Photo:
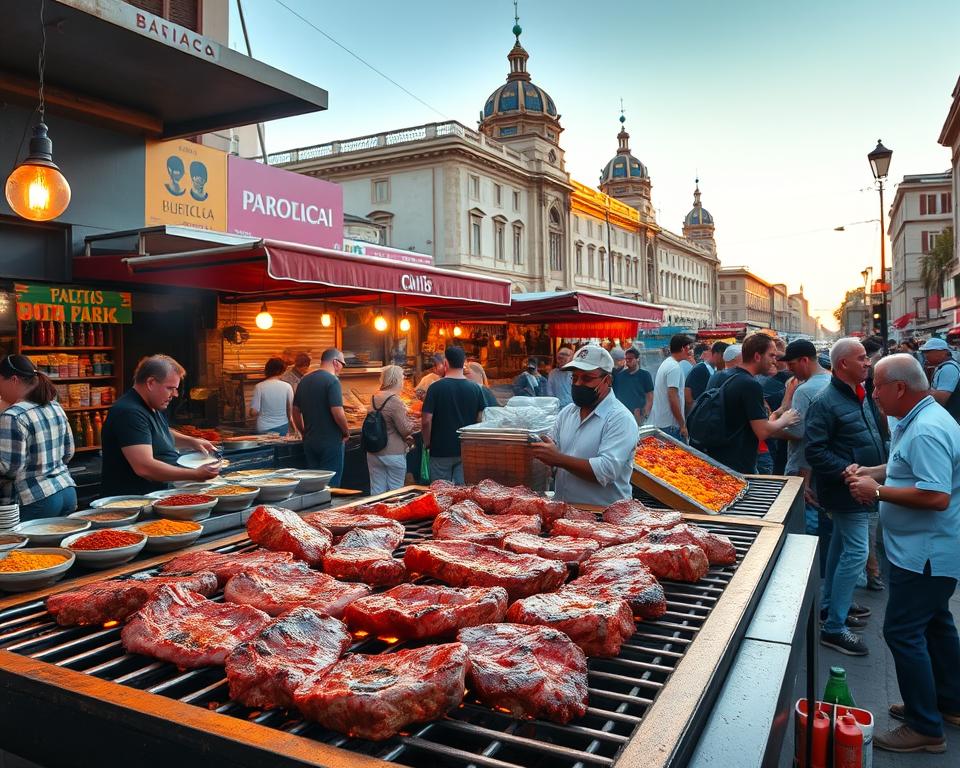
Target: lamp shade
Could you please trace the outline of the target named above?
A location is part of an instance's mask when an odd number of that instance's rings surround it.
[[[330,314],[326,312],[323,312],[320,318],[321,326],[328,329],[332,324],[332,318]]]
[[[879,180],[887,177],[892,156],[892,151],[883,146],[881,141],[878,138],[878,143],[875,149],[867,155],[874,177]]]
[[[11,208],[18,216],[33,221],[49,221],[61,215],[69,205],[71,198],[71,190],[68,182],[52,159],[52,143],[47,134],[47,126],[41,122],[35,126],[27,158],[15,168],[6,181],[5,190],[6,199]]]
[[[268,310],[265,302],[263,302],[259,312],[255,318],[255,323],[257,327],[263,330],[268,330],[273,327],[274,319]]]

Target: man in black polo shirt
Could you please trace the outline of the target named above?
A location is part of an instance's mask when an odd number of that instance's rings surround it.
[[[295,393],[292,411],[293,426],[303,435],[303,445],[308,468],[326,470],[336,472],[329,484],[339,487],[342,478],[345,454],[345,445],[351,435],[343,406],[342,389],[338,374],[345,366],[344,354],[338,348],[330,348],[321,353],[321,368],[303,377]]]
[[[220,463],[215,461],[195,469],[177,466],[178,448],[213,453],[217,449],[208,441],[188,436],[170,429],[164,412],[177,393],[185,370],[176,361],[164,354],[145,358],[138,364],[134,377],[134,386],[114,403],[102,428],[102,466],[101,495],[139,495],[166,488],[170,482],[191,480],[202,481],[217,477]]]

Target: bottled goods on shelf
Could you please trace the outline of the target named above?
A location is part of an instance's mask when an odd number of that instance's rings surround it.
[[[84,411],[79,413],[73,413],[69,415],[69,421],[74,440],[75,448],[91,448],[100,447],[102,427],[107,415],[106,411]]]
[[[21,344],[27,347],[96,347],[113,346],[113,330],[110,324],[98,323],[77,323],[45,321],[22,321],[21,326]]]

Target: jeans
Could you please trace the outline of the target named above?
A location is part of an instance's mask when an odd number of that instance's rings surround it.
[[[828,552],[821,604],[827,611],[827,618],[822,631],[828,634],[838,634],[844,631],[846,618],[851,604],[858,576],[864,569],[869,552],[868,539],[871,512],[836,512],[832,514],[833,532]]]
[[[339,440],[336,444],[311,444],[304,441],[303,445],[306,459],[307,468],[328,470],[336,473],[330,481],[330,486],[338,487],[342,479],[344,463],[345,444]]]
[[[688,441],[681,434],[679,427],[665,427],[660,430],[670,436],[682,442],[686,443]]]
[[[756,467],[757,474],[768,475],[772,475],[774,468],[774,462],[772,454],[768,451],[763,453],[758,453]]]
[[[75,487],[70,486],[38,501],[20,507],[20,522],[42,518],[65,516],[77,510],[78,502]]]
[[[902,569],[891,563],[889,578],[889,594],[883,629],[885,639],[894,658],[899,688],[905,705],[905,720],[910,727],[923,734],[934,737],[943,737],[943,723],[940,712],[960,713],[960,642],[948,602],[956,589],[957,579],[930,575],[929,561],[923,574]]]
[[[370,492],[374,495],[397,489],[403,486],[407,467],[407,461],[406,454],[385,454],[367,453],[367,463],[370,481]]]
[[[818,526],[817,533],[819,540],[819,566],[821,579],[825,579],[828,555],[832,539],[833,529],[833,520],[822,510],[818,510]]]
[[[443,480],[459,485],[464,485],[464,480],[462,460],[461,456],[449,457],[436,457],[430,456],[429,461],[430,481]]]
[[[869,532],[869,552],[866,570],[869,577],[879,579],[881,575],[878,554],[878,547],[877,542],[880,535],[879,528],[879,511],[872,513]]]
[[[283,425],[278,427],[273,427],[263,430],[261,430],[257,433],[262,434],[275,433],[282,437],[287,436],[289,429],[289,422]]]

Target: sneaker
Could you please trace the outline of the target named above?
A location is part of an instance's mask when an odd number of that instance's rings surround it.
[[[889,710],[890,716],[901,721],[905,720],[905,708],[903,703],[890,705]],[[960,727],[960,714],[953,714],[940,712],[944,722],[955,727]]]
[[[861,618],[851,613],[848,613],[845,623],[847,627],[854,629],[862,629],[867,626],[867,622],[865,618]],[[827,613],[825,610],[821,610],[820,615],[820,621],[821,629],[827,618]]]
[[[869,576],[866,588],[871,591],[882,591],[885,589],[885,585],[883,581],[880,576]]]
[[[871,615],[872,611],[869,607],[854,603],[852,603],[848,612],[848,616],[855,616],[858,618],[863,619]]]
[[[820,644],[834,649],[847,655],[856,656],[865,656],[870,652],[861,637],[846,629],[839,633],[828,633],[820,631]]]
[[[875,734],[873,740],[874,746],[883,750],[900,753],[917,752],[925,752],[937,754],[946,752],[946,741],[943,736],[937,737],[927,736],[916,731],[905,724],[884,733]]]

